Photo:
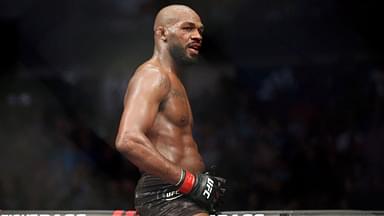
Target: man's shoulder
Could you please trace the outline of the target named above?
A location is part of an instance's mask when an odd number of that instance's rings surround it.
[[[169,77],[158,65],[148,62],[146,62],[138,67],[130,81],[129,85],[131,85],[135,86],[140,83],[147,87],[148,88],[153,87],[157,90],[160,86],[162,90],[169,91],[170,85],[170,81]]]
[[[134,76],[140,76],[138,77],[145,76],[149,76],[155,78],[157,78],[168,79],[168,78],[167,74],[163,71],[159,65],[150,61],[147,61],[138,67],[135,72]]]

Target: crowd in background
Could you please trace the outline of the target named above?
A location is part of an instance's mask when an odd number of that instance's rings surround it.
[[[271,0],[267,1],[240,0],[192,1],[177,1],[188,4],[200,14],[205,25],[202,60],[196,68],[182,75],[190,98],[194,119],[193,133],[208,168],[215,164],[217,174],[228,179],[228,189],[223,210],[320,209],[382,209],[384,205],[384,164],[381,159],[384,154],[384,99],[383,36],[379,27],[382,23],[383,15],[379,0],[365,1],[350,0],[292,1]],[[3,0],[0,5],[0,127],[0,209],[133,209],[134,188],[141,173],[115,150],[114,142],[122,109],[122,102],[129,77],[136,67],[149,57],[153,50],[153,34],[152,29],[154,16],[161,7],[176,1],[135,0],[29,1]]]
[[[216,91],[190,98],[195,121],[194,135],[207,166],[215,165],[217,174],[227,178],[229,186],[223,210],[320,209],[379,209],[383,206],[384,182],[384,169],[382,161],[384,137],[383,111],[384,93],[384,70],[366,65],[338,65],[325,68],[304,66],[268,68],[236,68],[234,77],[222,77]],[[137,169],[119,154],[112,146],[122,107],[121,101],[124,89],[116,93],[115,105],[120,112],[110,113],[112,120],[103,122],[105,128],[111,129],[104,136],[87,117],[97,119],[98,106],[93,95],[84,89],[85,83],[70,87],[64,80],[40,80],[27,76],[2,82],[1,131],[1,143],[0,159],[2,175],[0,179],[0,207],[6,209],[133,209],[134,187],[140,175]],[[55,83],[54,88],[46,83]],[[70,104],[76,104],[75,109]]]

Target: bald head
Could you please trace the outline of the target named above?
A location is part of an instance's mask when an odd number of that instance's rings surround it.
[[[194,17],[198,17],[200,19],[198,15],[194,10],[187,6],[183,5],[171,5],[163,8],[159,11],[155,19],[154,26],[154,31],[160,26],[166,27],[174,25],[182,19],[190,19]]]
[[[170,5],[160,10],[157,15],[154,24],[155,55],[163,56],[170,56],[174,61],[183,62],[190,62],[196,60],[202,43],[202,39],[203,25],[199,16],[196,12],[187,6],[183,5]]]

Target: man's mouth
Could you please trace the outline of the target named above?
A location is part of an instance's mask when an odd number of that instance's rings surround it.
[[[194,44],[190,44],[188,47],[189,50],[196,54],[198,54],[201,47],[201,45],[200,44],[192,43]]]

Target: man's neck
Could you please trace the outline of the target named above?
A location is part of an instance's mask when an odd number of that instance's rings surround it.
[[[181,72],[184,68],[181,64],[177,63],[174,59],[169,53],[170,52],[166,52],[158,53],[160,52],[155,52],[153,56],[154,60],[155,58],[165,70],[176,75],[177,76],[179,76]]]

